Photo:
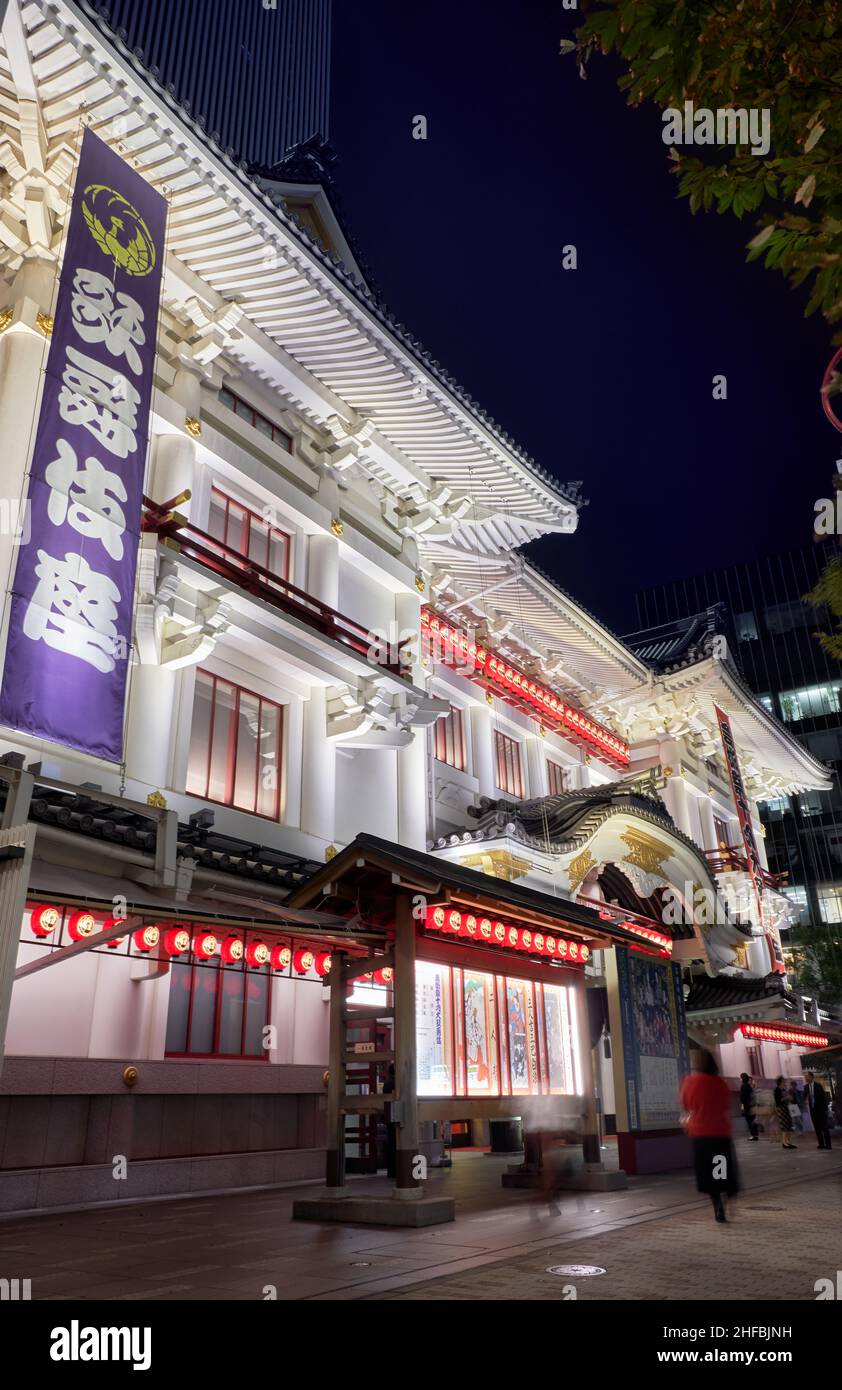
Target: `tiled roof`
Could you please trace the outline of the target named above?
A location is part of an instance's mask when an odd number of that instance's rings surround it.
[[[622,640],[638,657],[656,670],[662,671],[693,663],[710,654],[709,649],[711,639],[722,631],[723,605],[714,605],[703,612],[674,620],[656,627],[641,630],[624,636]]]
[[[721,975],[713,979],[703,976],[696,977],[691,985],[690,992],[685,1002],[685,1009],[688,1013],[728,1007],[738,1008],[743,1005],[756,1005],[767,999],[782,997],[786,1000],[788,996],[779,975],[771,975],[761,979]]]

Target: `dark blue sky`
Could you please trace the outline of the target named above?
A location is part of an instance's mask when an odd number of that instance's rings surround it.
[[[562,480],[581,479],[589,501],[576,536],[542,540],[529,549],[544,569],[619,632],[635,626],[634,592],[640,587],[810,541],[814,499],[828,494],[838,440],[822,414],[817,390],[832,348],[822,319],[803,320],[805,295],[759,265],[745,265],[744,243],[754,234],[756,220],[690,213],[669,172],[658,110],[628,108],[616,87],[617,68],[594,58],[585,82],[557,49],[573,25],[557,0],[450,0],[396,5],[393,0],[335,0],[331,140],[340,157],[336,175],[347,220],[387,304],[536,460]],[[412,140],[412,116],[428,116],[428,141]],[[578,270],[562,270],[562,246],[577,245]],[[712,376],[727,375],[728,400],[712,400]]]

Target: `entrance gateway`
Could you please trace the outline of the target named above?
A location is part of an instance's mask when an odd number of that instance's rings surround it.
[[[527,1162],[503,1179],[519,1186],[540,1181],[542,1135],[563,1133],[581,1147],[584,1165],[578,1181],[591,1189],[626,1186],[625,1173],[604,1170],[591,1053],[596,1041],[590,1027],[585,971],[595,951],[639,954],[657,964],[663,950],[603,912],[362,834],[290,897],[291,908],[318,908],[360,922],[372,948],[367,959],[354,958],[334,946],[330,982],[330,1059],[327,1083],[326,1184],[323,1195],[294,1203],[295,1218],[425,1226],[454,1218],[453,1199],[425,1196],[423,1175],[424,1129],[428,1121],[522,1120]],[[390,1127],[394,1145],[394,1186],[389,1196],[356,1196],[347,1183],[346,1151],[350,1125],[356,1138],[372,1114]],[[362,1003],[361,976],[387,981],[370,1005]],[[364,1054],[352,1043],[368,1020],[378,1025]],[[360,1065],[370,1068],[371,1083],[360,1084]],[[683,1011],[680,993],[673,1006]]]

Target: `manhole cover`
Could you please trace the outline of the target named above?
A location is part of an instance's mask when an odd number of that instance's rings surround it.
[[[605,1274],[606,1270],[602,1267],[579,1264],[570,1264],[568,1265],[555,1265],[546,1268],[545,1272],[552,1275],[562,1277],[591,1277]]]

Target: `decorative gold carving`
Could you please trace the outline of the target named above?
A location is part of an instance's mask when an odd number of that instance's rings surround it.
[[[147,805],[158,808],[163,810],[167,808],[167,801],[163,795],[158,789],[148,794],[146,801]]]
[[[13,316],[13,309],[8,307],[1,312],[0,313],[0,332],[2,332],[8,327],[12,320]]]
[[[330,1075],[329,1070],[325,1069],[323,1073],[322,1078],[323,1087],[327,1090],[329,1083],[329,1077]]]
[[[523,876],[531,867],[529,862],[516,857],[506,850],[491,850],[463,858],[459,861],[463,867],[476,868],[486,874],[510,882]]]
[[[546,729],[544,725],[540,723],[539,728],[539,734],[541,738],[544,738],[546,734]]]
[[[493,692],[489,689],[488,689],[485,696],[486,702],[489,706],[493,705]]]
[[[670,765],[665,765],[662,769],[663,775],[666,777],[672,777],[674,774],[674,769]]]
[[[335,518],[331,521],[330,528],[333,535],[338,538],[342,537],[344,530],[344,524],[340,519]]]
[[[648,835],[641,831],[629,829],[619,837],[629,847],[630,853],[624,857],[624,861],[642,869],[646,873],[667,880],[667,876],[663,871],[662,863],[672,855],[672,848],[654,837]]]
[[[415,585],[416,589],[419,594],[424,594],[426,586],[423,576],[420,573],[415,576]]]
[[[202,431],[201,421],[197,417],[187,416],[185,422],[185,430],[194,438],[200,438]]]
[[[325,862],[331,862],[336,856],[338,851],[335,845],[331,844],[325,848]]]
[[[122,1079],[125,1086],[132,1087],[136,1084],[139,1078],[139,1071],[137,1067],[129,1065],[125,1068],[122,1074]]]
[[[45,337],[49,339],[52,335],[54,326],[54,319],[50,316],[40,311],[36,317],[36,325]]]
[[[589,849],[585,849],[571,860],[568,867],[569,888],[571,892],[576,891],[587,874],[595,867],[597,862]]]

